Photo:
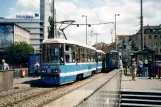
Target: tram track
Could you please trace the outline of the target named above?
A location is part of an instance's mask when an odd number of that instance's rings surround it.
[[[13,89],[6,91],[1,92],[0,95],[0,100],[3,96],[3,98],[9,96],[13,95],[17,93],[25,92],[33,89],[34,88],[29,87],[31,88],[27,88],[17,89]]]
[[[86,79],[79,81],[76,82],[72,84],[63,85],[58,87],[46,88],[31,88],[33,89],[29,91],[25,90],[27,91],[24,93],[22,91],[19,93],[10,94],[10,95],[3,97],[3,99],[0,98],[0,106],[15,107],[33,107],[42,106],[47,104],[67,94],[73,91],[78,88],[82,87],[84,85],[89,83],[102,76],[103,76],[103,73],[98,73],[100,74],[97,74]],[[8,100],[8,98],[11,99],[13,100]],[[4,101],[1,101],[2,100]]]

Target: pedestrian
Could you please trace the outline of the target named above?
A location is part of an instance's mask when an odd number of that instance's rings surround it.
[[[128,65],[128,60],[129,59],[125,58],[125,63],[124,61],[125,66],[124,75],[127,75]]]
[[[4,59],[2,59],[1,71],[2,70],[9,70],[9,65],[6,63]]]
[[[141,59],[138,63],[138,75],[139,77],[142,76],[143,72],[143,58],[141,58]]]
[[[34,74],[33,76],[35,79],[35,75],[37,78],[38,74],[38,71],[40,66],[38,62],[39,61],[35,61],[34,68]]]
[[[143,68],[144,66],[144,74],[143,72],[144,77],[148,77],[148,60],[145,60],[144,63]]]
[[[134,80],[135,82],[136,72],[137,65],[134,58],[132,59],[131,68],[131,72],[132,80]]]
[[[152,56],[149,56],[148,63],[148,70],[149,78],[147,79],[151,79],[152,76],[153,78],[154,80],[154,76],[152,68],[153,70],[153,63],[151,57]]]
[[[121,70],[122,72],[123,70],[123,64],[121,59],[119,57],[118,59],[118,63],[119,67]]]

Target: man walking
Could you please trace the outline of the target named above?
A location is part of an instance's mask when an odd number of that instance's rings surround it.
[[[121,68],[122,73],[123,71],[123,64],[121,59],[119,58],[118,57],[119,65],[118,63],[120,70]]]
[[[6,64],[4,59],[2,59],[1,71],[2,70],[9,70],[9,67],[7,63]]]
[[[152,68],[153,68],[153,63],[151,57],[152,56],[149,56],[148,63],[148,68],[149,78],[147,79],[151,79],[152,76],[153,78],[154,80],[154,76]]]
[[[127,75],[128,64],[128,60],[129,59],[125,58],[125,66],[124,75]]]
[[[132,59],[131,68],[131,72],[132,80],[136,81],[135,80],[136,74],[136,70],[137,66],[134,58]]]
[[[35,75],[37,78],[38,74],[39,66],[40,66],[38,62],[39,61],[35,61],[34,68],[34,73],[33,77],[35,78]]]

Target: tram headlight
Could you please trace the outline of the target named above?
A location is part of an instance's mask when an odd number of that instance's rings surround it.
[[[41,70],[42,73],[46,71],[42,70]]]
[[[57,73],[60,73],[62,71],[60,70],[56,70]]]

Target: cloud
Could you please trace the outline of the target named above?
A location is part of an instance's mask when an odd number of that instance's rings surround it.
[[[34,15],[34,13],[39,13],[40,6],[37,4],[40,4],[40,0],[32,0],[34,1],[30,0],[17,0],[16,3],[16,5],[15,6],[10,8],[9,11],[10,14],[6,17],[9,18],[16,18],[16,15]]]
[[[92,0],[93,3],[95,7],[94,9],[91,9],[85,1],[79,0],[61,0],[56,2],[55,6],[57,10],[56,12],[57,14],[57,21],[68,20],[75,20],[77,24],[78,23],[85,24],[86,20],[82,15],[87,15],[87,20],[88,24],[94,23],[111,22],[115,22],[115,14],[119,14],[121,15],[116,17],[117,25],[117,34],[126,34],[124,35],[136,33],[135,32],[139,29],[139,26],[134,26],[139,24],[140,20],[138,19],[140,16],[140,0]],[[145,25],[149,24],[150,25],[159,25],[160,23],[161,15],[160,17],[161,11],[161,4],[160,0],[144,0],[143,3],[144,26]],[[32,14],[36,12],[39,12],[39,0],[34,0],[35,2],[32,0],[17,0],[16,4],[17,5],[11,8],[10,9],[10,13],[9,17],[15,17],[16,14]],[[95,33],[99,33],[98,39],[99,43],[101,41],[109,43],[111,42],[112,38],[114,38],[114,31],[112,35],[111,36],[111,31],[114,27],[114,25],[110,24],[103,24],[105,25],[94,26],[90,28],[88,26],[88,41],[93,41],[91,42],[95,43],[95,36],[90,37],[90,33],[93,28]],[[86,27],[84,26],[71,26],[67,28],[66,28],[64,32],[65,32],[68,39],[76,40],[85,43],[85,37]],[[58,27],[60,26],[59,24]]]

